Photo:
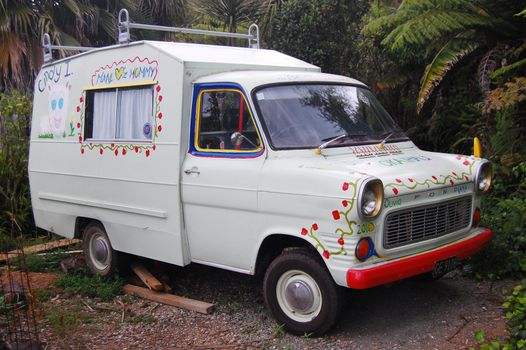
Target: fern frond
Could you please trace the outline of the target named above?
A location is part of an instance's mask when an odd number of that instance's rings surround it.
[[[519,16],[526,17],[526,8],[524,9],[520,12],[516,14],[515,15],[515,16]]]
[[[426,68],[421,81],[421,85],[417,102],[417,112],[419,113],[425,103],[429,98],[436,86],[440,84],[446,74],[453,68],[456,63],[474,51],[479,45],[477,42],[465,37],[458,37],[450,39],[439,51],[435,56],[433,60]]]
[[[393,50],[397,50],[409,45],[424,45],[444,38],[453,36],[464,31],[476,28],[494,29],[503,23],[499,19],[486,11],[477,0],[404,0],[395,12],[380,17],[372,20],[363,28],[362,33],[369,34],[388,33],[382,42],[383,45]]]
[[[479,63],[477,71],[479,86],[482,92],[485,96],[489,93],[491,81],[491,74],[496,70],[499,63],[502,59],[504,49],[503,45],[499,44],[490,50],[485,53]]]
[[[520,54],[526,50],[526,39],[523,39],[523,43],[512,48],[511,55],[509,55],[513,58],[518,58]]]
[[[505,75],[525,66],[526,66],[526,58],[525,58],[518,61],[508,65],[502,67],[494,71],[490,76],[491,80],[501,76]]]
[[[393,50],[400,49],[407,45],[425,45],[429,43],[442,38],[447,34],[461,32],[477,26],[493,26],[492,18],[476,13],[470,13],[462,11],[455,11],[447,8],[443,9],[435,8],[426,11],[415,16],[409,20],[398,26],[385,37],[381,44],[389,47]]]
[[[521,102],[526,101],[526,77],[515,77],[512,81],[504,84],[506,86],[493,89],[489,94],[485,104],[485,111],[488,112],[495,110],[500,110],[514,106]]]
[[[376,9],[376,12],[389,12],[374,19],[369,20],[362,30],[362,34],[376,34],[392,30],[392,28],[396,27],[409,20],[414,16],[418,8],[432,6],[432,1],[426,0],[419,1],[409,0],[404,0],[397,9],[384,6]]]
[[[387,89],[393,89],[399,87],[404,84],[407,83],[408,79],[407,75],[405,75],[395,71],[391,71],[378,82],[374,85],[375,90],[379,92],[381,92]]]

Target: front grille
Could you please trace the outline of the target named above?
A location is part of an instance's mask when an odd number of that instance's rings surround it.
[[[383,244],[385,249],[389,249],[422,241],[443,236],[467,227],[470,223],[471,216],[472,200],[471,196],[464,197],[428,206],[408,209],[395,212],[388,214],[385,221],[385,226]]]

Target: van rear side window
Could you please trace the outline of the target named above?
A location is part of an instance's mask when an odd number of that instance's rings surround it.
[[[139,140],[148,141],[152,140],[153,110],[153,99],[154,93],[153,86],[145,86],[129,88],[120,88],[89,90],[86,91],[85,122],[84,138],[95,140]]]

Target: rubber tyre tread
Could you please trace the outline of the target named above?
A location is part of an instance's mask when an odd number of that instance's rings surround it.
[[[87,264],[89,268],[94,274],[99,275],[103,277],[109,278],[114,276],[118,273],[119,259],[119,253],[111,247],[111,243],[107,234],[103,226],[97,222],[92,222],[86,226],[83,232],[82,239],[82,247],[84,256]],[[102,271],[96,268],[90,258],[89,249],[89,240],[91,236],[97,232],[101,232],[105,236],[108,241],[110,245],[110,252],[111,256],[110,260],[110,264],[107,269],[103,270]]]
[[[284,251],[281,255],[274,259],[267,269],[264,279],[263,286],[264,299],[267,306],[279,324],[283,324],[286,330],[295,335],[302,335],[309,334],[315,337],[323,335],[331,329],[337,322],[342,312],[343,300],[343,291],[333,280],[327,269],[318,256],[306,249],[295,249],[288,251]],[[277,299],[276,290],[277,282],[282,274],[289,270],[294,269],[301,270],[308,274],[315,280],[319,287],[322,295],[322,307],[318,316],[311,321],[303,323],[294,320],[290,318],[282,311]]]

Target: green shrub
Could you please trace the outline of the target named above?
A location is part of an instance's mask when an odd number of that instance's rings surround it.
[[[34,254],[26,255],[25,260],[25,266],[27,269],[27,271],[36,272],[52,272],[60,270],[60,261],[67,255],[59,253],[51,253],[44,255],[36,255]],[[20,263],[16,264],[17,269],[21,269]]]
[[[507,297],[506,301],[503,305],[507,310],[506,316],[509,333],[510,334],[509,341],[513,348],[522,349],[526,349],[526,280],[515,287],[511,295]]]
[[[49,289],[41,289],[36,292],[36,297],[38,302],[42,303],[47,301],[53,297],[53,292]]]
[[[107,279],[98,275],[90,275],[85,271],[72,274],[64,274],[59,277],[56,282],[56,285],[64,290],[64,294],[68,296],[76,294],[80,294],[94,298],[99,298],[105,301],[112,300],[117,295],[121,293],[123,284],[123,280],[119,278]]]
[[[47,315],[46,318],[54,330],[59,336],[63,337],[68,333],[75,330],[76,328],[92,321],[91,316],[83,312],[79,306],[65,310],[60,307],[54,307],[46,311]]]
[[[16,245],[16,240],[9,235],[6,229],[3,233],[2,229],[2,225],[0,222],[0,252],[5,252],[10,251],[16,248],[17,244]]]
[[[156,318],[152,315],[133,315],[129,320],[130,323],[138,323],[151,324],[155,322],[156,320]]]
[[[482,207],[482,225],[492,229],[494,234],[491,244],[483,251],[471,259],[473,270],[478,277],[516,277],[520,278],[526,274],[526,198],[524,194],[526,187],[526,163],[522,162],[508,169],[497,164],[494,169],[496,174],[493,188],[489,196],[483,198]]]
[[[16,233],[26,233],[34,228],[31,207],[27,166],[29,146],[30,114],[32,109],[30,98],[15,91],[0,95],[0,233],[7,234],[13,238]]]
[[[511,350],[526,349],[526,280],[525,280],[514,288],[513,292],[509,295],[503,305],[506,309],[507,328],[509,332],[509,336],[506,340],[500,339],[490,342],[486,338],[485,331],[478,331],[475,333],[475,337],[480,343],[478,348],[482,350]]]

